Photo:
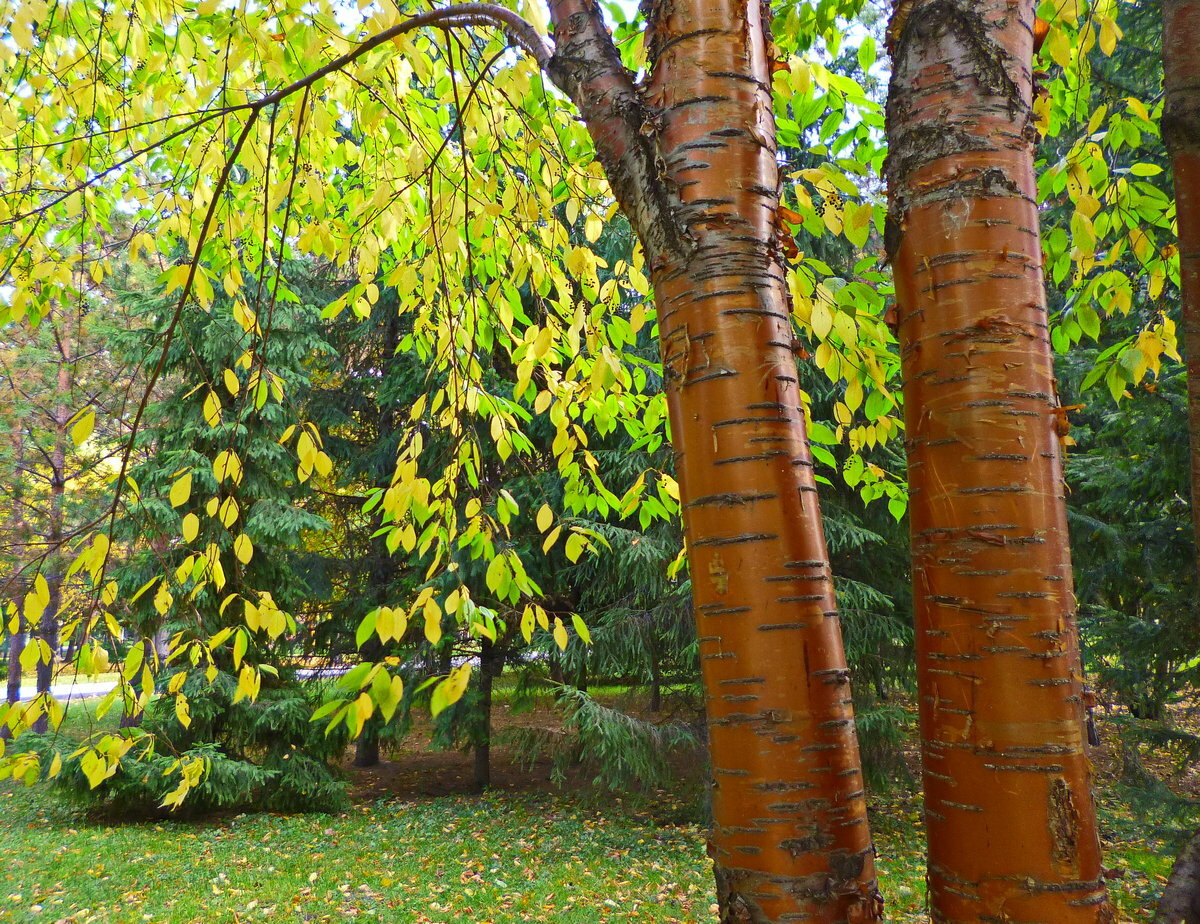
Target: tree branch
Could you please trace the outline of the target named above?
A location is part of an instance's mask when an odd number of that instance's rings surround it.
[[[556,85],[575,103],[596,146],[598,156],[617,199],[645,247],[651,267],[667,253],[687,254],[695,247],[681,218],[681,201],[670,182],[657,143],[657,121],[634,84],[605,25],[598,5],[592,0],[550,0],[556,50],[545,69]]]
[[[359,45],[295,82],[252,101],[211,110],[201,118],[141,148],[35,209],[12,216],[0,222],[0,226],[11,224],[44,212],[75,194],[95,185],[106,177],[144,155],[214,119],[248,109],[257,116],[261,110],[313,85],[325,77],[340,70],[379,46],[411,31],[426,26],[448,29],[470,25],[489,25],[503,29],[514,43],[531,55],[542,69],[547,69],[551,63],[552,50],[547,40],[528,22],[512,11],[491,3],[462,3],[425,12],[405,20],[369,38]],[[33,236],[31,231],[25,242]]]

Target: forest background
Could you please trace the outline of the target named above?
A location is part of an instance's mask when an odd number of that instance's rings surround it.
[[[355,61],[344,76],[245,111],[240,88],[289,86],[355,39],[392,28],[400,13],[371,7],[242,11],[211,2],[183,7],[10,5],[4,8],[5,127],[3,392],[0,413],[10,734],[22,737],[5,751],[8,775],[29,781],[45,776],[106,812],[335,809],[347,795],[337,764],[352,734],[358,763],[370,766],[416,726],[441,746],[471,748],[473,785],[489,784],[492,701],[519,705],[552,690],[562,719],[517,729],[516,750],[548,755],[559,778],[583,761],[606,786],[661,785],[672,770],[665,754],[700,739],[698,659],[647,266],[579,122],[520,48],[529,43],[458,21],[449,32],[401,34]],[[1200,651],[1188,485],[1186,371],[1178,353],[1179,273],[1168,157],[1161,141],[1161,11],[1155,3],[1060,3],[1038,8],[1049,28],[1038,59],[1038,183],[1075,563],[1086,668],[1096,689],[1095,733],[1114,750],[1125,797],[1152,793],[1162,854],[1177,848],[1200,749],[1192,714]],[[874,787],[904,786],[913,725],[912,619],[893,287],[882,253],[886,10],[856,2],[776,8],[774,93],[784,191],[781,225],[800,371],[869,777]],[[20,701],[22,682],[42,693],[76,673],[111,679],[115,687],[58,735],[64,704],[51,694]],[[639,17],[616,4],[605,10],[627,67],[646,63]],[[333,663],[349,669],[323,684],[305,674]]]

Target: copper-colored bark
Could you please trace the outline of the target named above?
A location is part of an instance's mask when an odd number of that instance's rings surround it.
[[[1081,673],[1065,514],[1054,378],[1047,326],[1032,156],[1031,68],[1033,0],[914,0],[895,39],[894,71],[888,106],[890,211],[888,242],[896,280],[907,427],[917,647],[931,911],[933,922],[1019,921],[1076,924],[1113,920],[1103,883],[1085,747]]]
[[[1166,95],[1162,125],[1163,140],[1172,156],[1174,176],[1180,257],[1182,327],[1187,370],[1191,494],[1198,581],[1200,577],[1200,53],[1200,0],[1163,0],[1163,57]]]
[[[611,44],[590,0],[561,0],[553,5],[556,49],[550,73],[578,102],[612,183],[645,248],[654,282],[701,646],[714,779],[712,853],[723,922],[850,922],[876,919],[879,904],[850,696],[791,343],[791,322],[774,230],[779,188],[765,23],[759,2],[682,0],[654,5],[647,40],[652,75],[646,87],[635,89],[622,69],[605,66]]]

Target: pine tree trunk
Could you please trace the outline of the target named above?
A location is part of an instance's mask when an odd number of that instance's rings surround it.
[[[1032,155],[1035,136],[1031,105],[1033,0],[917,0],[900,4],[891,29],[894,64],[888,107],[890,213],[886,238],[896,280],[907,431],[917,653],[932,922],[1031,921],[1077,924],[1114,920],[1104,887],[1086,754],[1082,680],[1068,544],[1052,359],[1049,345]]]
[[[379,730],[378,726],[374,719],[370,719],[365,723],[361,733],[355,743],[355,756],[353,760],[353,766],[363,768],[377,766],[380,762],[380,753]]]
[[[1198,587],[1200,583],[1200,51],[1200,0],[1163,0],[1163,57],[1165,84],[1165,103],[1162,121],[1162,137],[1172,157],[1174,177],[1180,260],[1182,329],[1187,372],[1191,496]]]
[[[13,451],[14,455],[13,478],[13,488],[12,533],[18,553],[22,557],[27,553],[28,529],[24,506],[24,423],[18,419],[13,425]],[[16,618],[19,628],[10,637],[8,647],[6,689],[6,701],[9,707],[19,702],[22,683],[22,666],[19,659],[25,645],[27,637],[23,627],[24,582],[19,582],[18,590],[14,595],[13,601],[16,606]],[[11,738],[11,731],[5,723],[0,729],[0,739]]]
[[[690,0],[653,4],[646,44],[652,70],[647,87],[633,87],[591,0],[559,0],[552,5],[557,50],[549,72],[580,107],[613,190],[640,237],[654,283],[676,464],[684,513],[708,714],[714,821],[710,842],[723,924],[869,921],[879,916],[879,902],[848,681],[791,343],[791,320],[775,233],[779,180],[770,88],[769,34],[759,2],[719,4]]]
[[[659,647],[651,632],[648,641],[650,664],[650,687],[649,710],[654,713],[660,713],[662,706],[662,682],[661,663]]]
[[[493,683],[496,671],[495,645],[488,638],[482,638],[478,679],[480,696],[478,705],[480,726],[473,749],[473,784],[476,791],[482,792],[490,786],[490,759],[492,703]]]
[[[71,412],[69,405],[72,367],[71,348],[67,333],[63,330],[58,339],[60,353],[58,364],[54,415],[56,427],[54,444],[51,455],[49,520],[47,534],[47,563],[45,576],[49,591],[49,603],[43,612],[36,634],[50,646],[51,658],[45,662],[39,660],[36,666],[36,693],[47,694],[50,690],[59,649],[58,633],[64,574],[64,559],[62,545],[64,540],[67,430]],[[49,729],[49,715],[44,711],[33,723],[32,730],[38,733],[46,733]]]

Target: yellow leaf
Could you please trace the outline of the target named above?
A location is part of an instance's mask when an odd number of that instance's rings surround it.
[[[232,497],[227,497],[220,505],[218,513],[220,522],[227,528],[231,526],[237,521],[239,509],[236,500]]]
[[[242,464],[236,453],[231,450],[225,450],[217,454],[213,462],[213,471],[218,483],[222,483],[227,477],[235,484],[239,484],[242,479]]]
[[[375,630],[382,642],[387,642],[393,635],[395,623],[395,611],[391,607],[383,606],[378,608],[376,613]]]
[[[223,373],[223,378],[225,386],[231,395],[237,396],[240,388],[240,382],[235,372],[231,368],[226,368]]]
[[[182,537],[187,544],[195,539],[198,534],[199,526],[199,518],[193,513],[189,513],[183,518],[182,525]]]
[[[829,307],[819,298],[814,300],[811,308],[810,325],[817,338],[821,340],[826,339],[833,326],[833,317]]]
[[[170,503],[172,507],[178,507],[187,502],[190,497],[192,486],[192,476],[190,472],[183,475],[175,481],[170,490],[169,497]]]
[[[556,643],[561,650],[565,650],[568,643],[568,635],[561,618],[556,617],[554,622],[553,637]]]
[[[261,685],[261,677],[252,665],[244,664],[241,668],[238,682],[233,699],[234,704],[245,698],[252,700],[256,699]]]
[[[82,446],[94,431],[95,423],[95,414],[93,409],[89,408],[76,416],[75,420],[70,429],[72,441],[76,447]]]
[[[1100,47],[1105,55],[1112,55],[1115,49],[1118,40],[1122,35],[1122,31],[1117,25],[1114,19],[1110,17],[1103,17],[1101,20],[1099,42]]]
[[[26,594],[23,607],[25,618],[30,625],[36,625],[40,620],[49,602],[50,595],[48,585],[43,575],[39,573],[35,576],[33,590]]]
[[[548,504],[543,504],[536,516],[536,520],[539,531],[544,533],[553,524],[553,512]]]
[[[471,669],[469,664],[464,664],[451,671],[447,678],[439,683],[435,688],[431,698],[431,712],[435,716],[449,706],[460,700],[468,685],[470,677]]]
[[[424,633],[427,640],[432,644],[437,644],[442,636],[441,623],[441,610],[436,601],[431,597],[425,601],[423,609],[424,621]]]
[[[181,693],[176,696],[175,705],[175,710],[177,719],[184,728],[189,728],[191,720],[189,703],[185,695]]]
[[[205,399],[203,406],[203,416],[210,427],[215,427],[219,425],[221,418],[221,402],[214,391],[209,390]]]
[[[236,558],[243,564],[249,563],[253,555],[253,546],[251,540],[243,533],[238,536],[234,541],[233,546],[233,550]]]

